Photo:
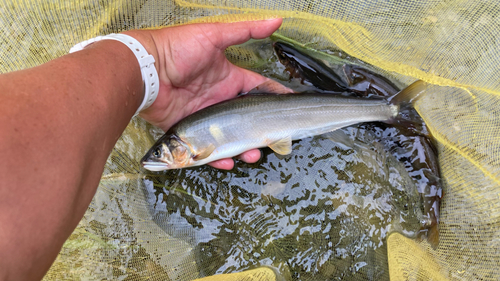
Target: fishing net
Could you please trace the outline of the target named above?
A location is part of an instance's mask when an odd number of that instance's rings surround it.
[[[439,245],[435,250],[424,240],[415,240],[404,235],[420,217],[418,213],[402,207],[395,197],[419,204],[412,191],[387,189],[386,166],[376,166],[388,160],[398,170],[398,162],[372,148],[368,155],[323,138],[306,139],[295,143],[293,156],[282,158],[265,149],[263,162],[251,165],[240,163],[234,171],[225,172],[206,167],[161,173],[147,173],[139,167],[138,161],[161,132],[138,118],[131,122],[110,156],[96,195],[78,227],[67,241],[56,261],[46,276],[46,280],[232,280],[327,280],[338,278],[349,280],[498,280],[500,276],[500,156],[497,142],[500,136],[498,77],[500,73],[498,32],[500,7],[496,1],[280,1],[167,1],[153,0],[131,1],[2,1],[0,7],[1,73],[35,66],[63,55],[76,43],[100,35],[132,29],[159,27],[193,22],[238,21],[280,16],[285,20],[275,37],[286,38],[331,58],[336,57],[370,65],[403,86],[419,78],[431,84],[416,107],[436,140],[445,194],[442,201]],[[259,71],[272,55],[271,48],[252,48],[247,45],[229,48],[227,55],[236,64]],[[366,132],[362,127],[345,130],[346,135]],[[373,206],[392,206],[386,210],[374,210]],[[357,140],[356,146],[363,150],[364,142]],[[408,181],[402,171],[399,181]],[[382,156],[382,161],[368,162]]]

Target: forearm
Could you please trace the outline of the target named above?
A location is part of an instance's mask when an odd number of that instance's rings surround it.
[[[40,279],[55,258],[65,240],[80,220],[94,194],[110,151],[142,101],[144,93],[139,64],[133,53],[123,44],[117,41],[105,40],[91,45],[84,50],[61,58],[36,68],[13,73],[0,75],[0,174],[0,280],[31,280]],[[159,79],[158,99],[140,116],[165,130],[189,114],[210,105],[233,97],[240,92],[245,92],[268,80],[260,75],[233,65],[225,58],[224,51],[228,46],[242,43],[251,38],[260,39],[268,36],[280,26],[281,19],[261,21],[232,23],[197,24],[166,28],[153,31],[129,31],[155,58]],[[229,169],[233,168],[233,160],[224,159],[210,164],[218,168]],[[260,158],[259,150],[246,152],[241,158],[253,163]]]
[[[80,220],[94,194],[109,153],[140,104],[144,95],[140,70],[137,60],[131,51],[120,42],[107,40],[93,44],[84,50],[58,59],[36,68],[0,75],[1,102],[0,107],[0,128],[2,135],[0,139],[0,243],[0,279],[19,280],[31,280],[41,278],[56,256],[63,243]]]

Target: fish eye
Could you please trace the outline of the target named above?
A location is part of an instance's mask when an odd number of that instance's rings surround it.
[[[153,156],[157,158],[159,158],[161,155],[161,148],[157,147],[159,148],[156,148],[153,152]]]

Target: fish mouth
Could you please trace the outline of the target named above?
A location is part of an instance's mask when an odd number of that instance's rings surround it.
[[[142,162],[142,166],[146,169],[152,171],[161,171],[169,169],[168,164],[163,162]]]

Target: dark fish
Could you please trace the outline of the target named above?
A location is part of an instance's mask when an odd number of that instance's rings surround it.
[[[309,56],[303,52],[288,44],[280,42],[275,42],[273,46],[276,54],[281,63],[286,67],[286,71],[290,73],[291,77],[298,78],[303,81],[307,81],[317,88],[323,90],[337,92],[349,91],[354,92],[359,96],[374,96],[389,97],[394,95],[400,90],[391,81],[384,77],[367,69],[353,65],[343,65],[343,71],[346,77],[343,79],[336,74],[333,70],[321,61]]]
[[[439,245],[439,223],[440,205],[443,193],[438,158],[437,150],[427,129],[424,122],[414,108],[405,108],[408,121],[419,119],[419,122],[406,122],[409,126],[422,125],[422,127],[416,128],[401,126],[388,126],[387,124],[379,123],[367,124],[363,126],[377,132],[380,137],[377,141],[383,143],[387,150],[391,152],[400,161],[405,164],[407,170],[416,182],[423,201],[423,226],[419,233],[420,238],[427,237],[428,242],[435,248]],[[349,82],[349,89],[358,96],[376,96],[385,97],[393,95],[400,90],[388,79],[361,67],[350,65],[344,65],[344,71]]]
[[[423,211],[424,217],[423,226],[419,234],[420,238],[426,236],[431,245],[436,248],[439,241],[439,222],[440,204],[443,193],[436,149],[424,122],[413,107],[402,108],[404,118],[397,119],[401,122],[398,127],[380,123],[372,123],[361,126],[377,132],[381,137],[377,140],[384,144],[385,148],[396,156],[399,161],[405,163],[407,170],[413,177],[418,186],[419,191],[423,199]],[[299,51],[290,45],[284,43],[276,42],[274,46],[275,51],[282,64],[286,66],[286,69],[293,77],[308,81],[318,88],[329,91],[348,91],[351,95],[361,97],[391,97],[400,90],[388,79],[371,71],[355,65],[344,65],[343,68],[348,84],[341,84],[342,79],[323,63]]]
[[[347,65],[347,64],[343,66],[343,70],[346,76],[348,82],[348,86],[349,90],[361,95],[362,96],[377,96],[388,97],[392,96],[398,92],[399,88],[386,78],[373,72],[361,67],[353,65]]]
[[[427,129],[424,122],[414,108],[405,108],[407,120],[422,120],[418,122],[411,122],[405,121],[410,127],[400,126],[392,126],[381,123],[374,123],[361,126],[376,132],[379,137],[377,141],[383,143],[386,149],[390,152],[401,162],[405,164],[407,170],[416,182],[423,201],[423,225],[418,235],[421,238],[426,237],[433,248],[437,248],[439,241],[439,223],[440,205],[443,193],[438,158],[437,150]],[[357,96],[365,96],[369,97],[374,96],[386,97],[398,92],[398,88],[388,79],[370,71],[356,66],[348,65],[344,65],[344,70],[348,80],[350,89]],[[415,128],[415,124],[422,127]]]
[[[342,92],[348,89],[346,82],[341,79],[335,72],[321,61],[306,55],[290,45],[280,42],[275,42],[273,46],[279,60],[285,67],[292,77],[299,78],[303,81],[306,80],[316,87],[322,90],[338,92]]]

